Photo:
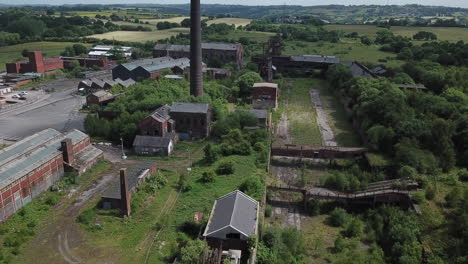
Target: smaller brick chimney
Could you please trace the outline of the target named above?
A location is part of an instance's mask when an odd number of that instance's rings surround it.
[[[123,216],[130,216],[131,212],[130,199],[130,194],[128,190],[128,183],[127,172],[125,168],[120,169],[120,180],[121,200],[121,208]]]
[[[45,69],[42,52],[40,51],[33,51],[28,53],[32,71],[38,73],[45,73]]]
[[[70,164],[70,165],[74,163],[75,160],[73,147],[72,140],[68,138],[61,142],[61,150],[62,148],[64,162]]]

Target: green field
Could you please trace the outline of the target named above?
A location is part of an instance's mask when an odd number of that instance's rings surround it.
[[[98,14],[102,16],[106,16],[108,17],[113,14],[115,14],[121,17],[133,18],[146,19],[150,19],[156,17],[156,15],[161,13],[153,12],[138,11],[132,10],[125,10],[121,9],[123,10],[113,10],[91,11],[80,11],[68,12],[68,14],[72,15],[76,15],[86,17],[94,18]]]
[[[244,26],[248,25],[252,21],[251,19],[239,18],[221,18],[217,19],[211,20],[207,22],[208,25],[215,24],[219,24],[224,23],[230,25],[234,24],[236,27],[240,26]]]
[[[345,39],[338,43],[322,42],[287,41],[283,55],[319,54],[321,55],[334,56],[340,57],[343,61],[355,61],[372,63],[377,64],[382,64],[382,60],[386,60],[385,64],[392,66],[397,66],[402,64],[403,62],[395,59],[395,54],[387,52],[380,51],[378,45],[365,46],[358,41]]]
[[[102,34],[98,34],[87,36],[93,38],[113,40],[122,41],[140,42],[151,41],[157,41],[161,40],[175,36],[180,33],[189,33],[189,28],[173,28],[173,29],[153,31],[149,32],[133,31],[119,31],[109,32]]]
[[[160,22],[180,23],[185,19],[187,19],[190,17],[186,16],[180,16],[176,17],[167,18],[157,19],[143,19],[140,21],[146,22],[150,22],[148,23],[153,24],[155,25]],[[202,19],[205,19],[207,17],[202,17]]]
[[[65,42],[31,42],[22,44],[0,47],[0,70],[5,70],[5,63],[10,62],[21,60],[27,60],[27,58],[22,57],[21,53],[23,49],[27,49],[31,51],[36,50],[41,50],[44,56],[48,56],[51,57],[55,56],[59,56],[61,52],[63,52],[66,46],[72,45],[77,43]],[[82,44],[88,47],[91,47],[91,44]]]
[[[438,37],[439,40],[444,40],[456,42],[461,40],[468,41],[468,28],[448,27],[410,27],[394,26],[396,27],[391,27],[391,31],[398,35],[409,37],[411,37],[415,34],[420,31],[429,31],[435,33]],[[325,28],[329,30],[341,30],[347,33],[357,32],[360,35],[364,35],[371,36],[375,35],[377,31],[382,30],[382,28],[376,26],[370,25],[326,25]]]

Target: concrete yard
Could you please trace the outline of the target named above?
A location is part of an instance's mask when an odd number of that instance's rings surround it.
[[[32,103],[9,110],[0,111],[0,139],[9,140],[18,140],[37,132],[47,128],[53,128],[61,132],[68,131],[74,129],[84,130],[83,123],[85,115],[79,112],[85,97],[74,95],[79,80],[57,80],[42,84],[40,88],[47,90],[55,90],[42,98]]]

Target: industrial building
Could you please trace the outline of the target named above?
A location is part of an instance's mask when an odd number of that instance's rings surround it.
[[[102,107],[114,101],[116,97],[120,96],[118,95],[113,95],[112,93],[105,91],[104,91],[101,90],[94,93],[90,94],[86,97],[86,102],[87,106],[98,105]]]
[[[93,166],[97,160],[103,156],[103,152],[90,144],[90,139],[87,135],[80,131],[76,130],[63,134],[53,129],[46,129],[5,148],[0,151],[0,222],[3,222],[41,193],[45,191],[55,182],[60,180],[65,171],[76,171],[80,175]]]
[[[157,172],[157,167],[155,161],[144,161],[142,162],[120,171],[120,182],[117,177],[113,179],[106,190],[101,197],[101,201],[100,204],[103,209],[121,209],[124,215],[130,215],[130,208],[126,206],[126,202],[130,203],[132,193],[136,192],[138,186],[147,180],[147,178]]]
[[[240,112],[245,112],[249,113],[255,117],[256,117],[258,124],[257,122],[258,127],[262,128],[266,128],[268,124],[268,114],[267,110],[259,109],[242,109],[238,110],[234,110],[237,112],[242,111]]]
[[[133,47],[129,47],[123,46],[120,47],[103,45],[96,45],[89,51],[88,56],[92,58],[110,57],[113,56],[112,51],[116,49],[120,51],[125,58],[127,58],[131,57],[133,51]]]
[[[170,57],[160,57],[162,58],[157,58],[140,60],[122,64],[119,65],[112,70],[112,79],[117,79],[118,78],[122,80],[132,79],[137,81],[147,79],[149,78],[154,79],[158,78],[164,70],[171,70],[176,67],[184,69],[190,66],[190,61],[188,58],[184,58],[174,59]]]
[[[258,233],[259,203],[254,199],[239,190],[236,190],[215,200],[206,228],[203,235],[211,248],[221,250],[240,250],[246,252],[248,249],[248,238]]]
[[[211,129],[212,110],[209,104],[201,103],[182,103],[178,102],[171,105],[170,114],[171,119],[175,120],[175,130],[181,139],[196,139],[208,137],[210,133]]]
[[[135,84],[136,82],[132,79],[130,79],[123,81],[120,79],[114,79],[116,80],[108,79],[104,79],[93,78],[89,79],[86,79],[79,82],[78,87],[78,91],[84,94],[87,94],[96,92],[100,90],[107,90],[111,88],[116,85],[119,85],[125,88]]]
[[[210,64],[214,62],[218,62],[224,64],[232,62],[236,63],[240,69],[242,67],[243,61],[244,52],[242,44],[236,43],[202,43],[202,54],[203,62]],[[169,56],[173,58],[183,58],[190,57],[190,45],[160,44],[156,44],[153,50],[153,57],[155,58]]]
[[[253,90],[252,94],[253,100],[252,104],[255,109],[266,109],[271,108],[276,110],[278,106],[279,91],[278,84],[265,82],[263,83],[255,83],[253,86]]]
[[[6,63],[6,69],[7,73],[31,73],[31,72],[43,74],[47,74],[59,69],[64,69],[64,61],[60,58],[44,58],[41,51],[33,51],[28,53],[29,61],[22,61],[16,62]]]

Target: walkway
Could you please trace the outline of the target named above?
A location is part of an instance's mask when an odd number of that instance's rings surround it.
[[[317,122],[321,132],[324,147],[325,146],[336,146],[338,145],[335,139],[335,136],[331,128],[328,123],[329,116],[326,112],[322,107],[322,103],[320,98],[320,94],[318,90],[314,89],[310,89],[310,93],[311,99],[314,104],[317,115]]]

